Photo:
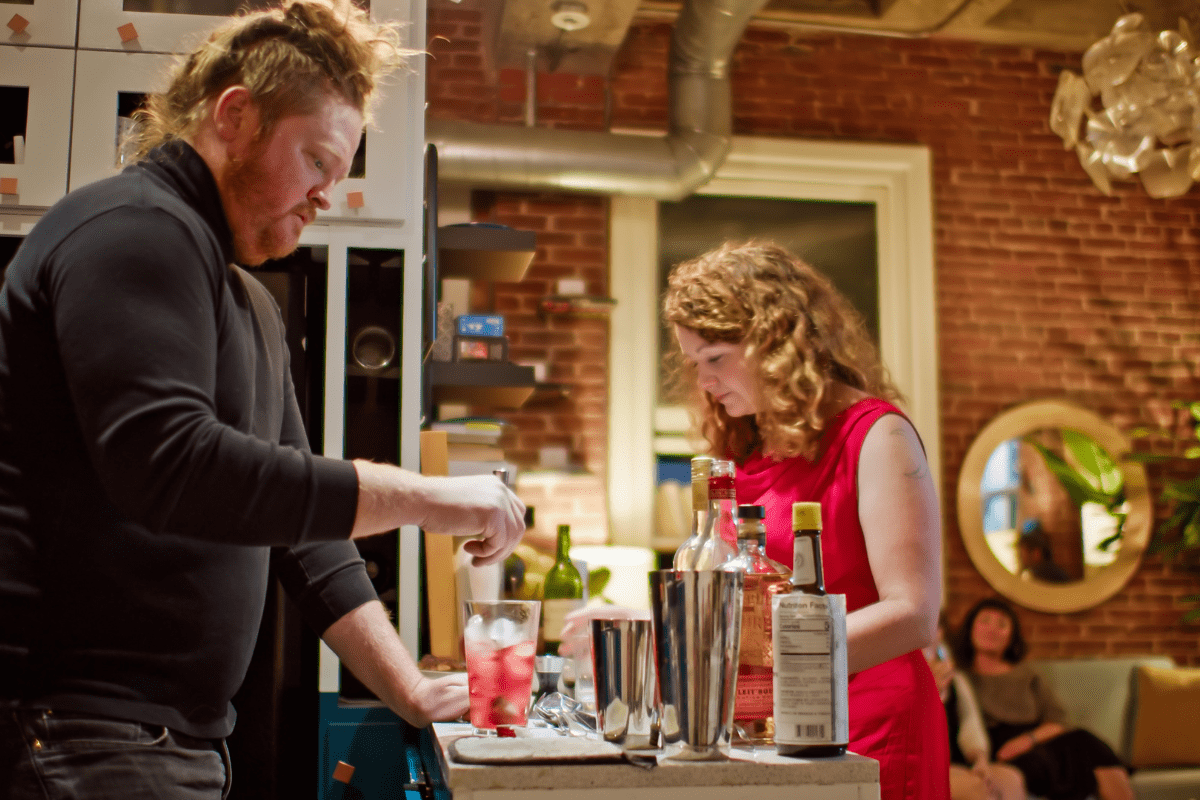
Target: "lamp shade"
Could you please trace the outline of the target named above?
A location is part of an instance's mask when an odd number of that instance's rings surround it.
[[[617,605],[627,608],[650,611],[649,573],[656,568],[654,552],[648,548],[614,545],[583,545],[570,548],[571,559],[586,561],[589,570],[606,567],[611,571],[611,577],[601,596]]]

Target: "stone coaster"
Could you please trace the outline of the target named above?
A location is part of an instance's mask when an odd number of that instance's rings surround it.
[[[457,739],[450,743],[450,754],[455,761],[466,764],[519,765],[533,762],[554,763],[620,763],[626,760],[622,750],[614,744],[581,737],[535,737],[499,738],[470,736]]]

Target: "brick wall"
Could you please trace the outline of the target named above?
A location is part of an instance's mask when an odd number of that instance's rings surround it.
[[[607,509],[603,491],[606,479],[608,327],[606,319],[590,314],[543,312],[542,299],[555,293],[559,278],[583,279],[588,295],[608,296],[607,201],[603,197],[563,194],[476,191],[471,199],[474,220],[501,223],[537,233],[537,252],[522,282],[473,287],[472,306],[476,310],[493,309],[505,315],[512,360],[545,363],[548,389],[540,390],[519,412],[502,412],[480,407],[477,413],[499,416],[514,424],[515,434],[504,439],[505,455],[523,468],[537,468],[542,446],[566,447],[572,468],[585,470],[591,477],[577,475],[568,480],[541,478],[519,481],[517,493],[537,510],[538,543],[553,548],[552,533],[559,522],[572,524],[574,544],[601,542],[607,527]],[[480,43],[488,5],[469,1],[461,5],[433,2],[430,15],[427,99],[430,117],[521,125],[525,117],[525,72],[514,69],[489,70],[487,55]],[[606,87],[602,77],[543,74],[537,80],[539,125],[601,131],[605,126]]]
[[[1079,70],[1080,55],[948,40],[910,40],[824,34],[751,26],[734,59],[734,126],[736,134],[924,144],[933,155],[947,597],[950,619],[955,623],[974,600],[993,593],[972,565],[962,544],[953,508],[958,470],[972,439],[993,416],[1017,402],[1058,396],[1082,403],[1122,428],[1166,420],[1171,398],[1200,398],[1200,188],[1176,200],[1152,200],[1134,183],[1118,183],[1113,197],[1101,195],[1045,122],[1060,69]],[[605,291],[605,203],[597,198],[507,194],[488,196],[479,213],[485,218],[538,230],[541,246],[527,285],[497,287],[497,306],[523,310],[515,347],[532,358],[553,347],[581,357],[563,377],[574,388],[570,399],[512,416],[521,428],[516,451],[526,457],[540,440],[568,436],[579,461],[598,471],[604,466],[604,323],[540,318],[526,309],[551,275],[576,274],[589,280],[589,290]],[[1183,595],[1200,592],[1198,580],[1149,556],[1126,588],[1099,607],[1070,615],[1020,611],[1036,656],[1158,652],[1200,666],[1200,635],[1178,623]],[[450,42],[431,41],[430,116],[521,124],[524,81],[517,73],[486,74],[480,62],[466,66],[479,30],[471,9],[432,4],[430,29]],[[608,83],[612,127],[662,129],[666,124],[666,54],[671,26],[652,20],[634,24]],[[583,89],[572,99],[555,99],[547,87],[541,123],[589,128],[604,124],[603,90]],[[590,226],[577,242],[560,244],[565,219]],[[571,76],[551,85],[593,86],[589,78]]]

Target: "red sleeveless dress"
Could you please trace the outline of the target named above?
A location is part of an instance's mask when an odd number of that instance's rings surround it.
[[[819,501],[822,506],[822,546],[825,586],[830,594],[845,594],[848,613],[879,601],[858,516],[857,470],[863,442],[872,425],[886,413],[903,414],[886,401],[868,397],[834,417],[822,437],[821,455],[815,463],[799,456],[778,462],[756,453],[739,467],[735,483],[738,503],[765,505],[768,556],[787,565],[792,565],[791,506],[795,501]],[[949,749],[945,712],[923,654],[917,650],[849,676],[849,723],[851,751],[880,761],[881,800],[947,800],[949,796]]]

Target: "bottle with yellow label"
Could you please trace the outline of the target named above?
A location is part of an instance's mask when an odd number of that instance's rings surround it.
[[[845,596],[826,594],[821,555],[821,508],[819,503],[798,502],[793,505],[793,563],[790,593],[773,597],[773,614],[775,745],[779,754],[806,757],[840,756],[846,752],[848,741],[848,682],[846,652]]]

